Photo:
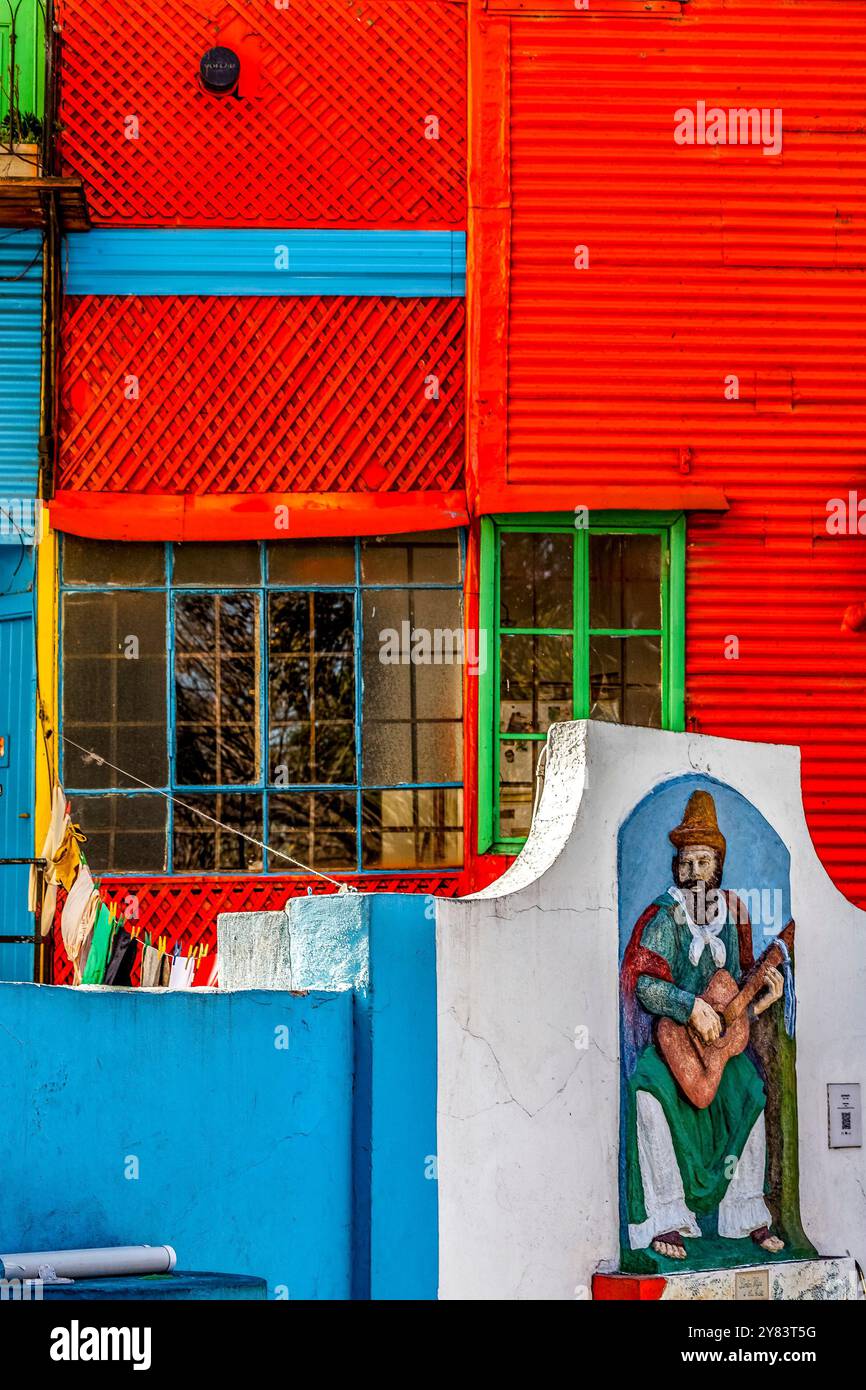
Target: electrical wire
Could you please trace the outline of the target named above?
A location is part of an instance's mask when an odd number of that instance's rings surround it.
[[[103,757],[77,743],[61,732],[60,737],[66,743],[85,754],[99,766],[105,766],[152,792],[196,815],[216,826],[233,834],[268,853],[284,860],[303,870],[336,886],[341,893],[357,893],[359,890],[353,886],[339,881],[283,852],[268,845],[182,801],[178,798],[147,783],[126,770],[116,766]]]

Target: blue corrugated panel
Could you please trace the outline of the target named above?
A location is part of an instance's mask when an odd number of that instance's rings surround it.
[[[443,232],[239,229],[103,229],[69,235],[66,292],[71,295],[247,295],[265,297],[308,295],[347,295],[444,298],[464,296],[466,275],[465,232]]]
[[[0,498],[33,497],[37,496],[40,404],[42,288],[42,237],[40,232],[1,230],[0,235]]]

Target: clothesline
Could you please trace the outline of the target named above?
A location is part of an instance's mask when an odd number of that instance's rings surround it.
[[[212,984],[218,970],[218,953],[214,953],[206,969],[206,977],[195,982],[203,963],[210,953],[207,947],[194,947],[191,953],[185,955],[178,940],[171,950],[161,950],[159,946],[145,941],[138,924],[132,929],[127,921],[120,919],[116,925],[102,982],[117,987],[133,987],[132,974],[137,962],[140,970],[139,988],[188,989],[206,987]]]
[[[343,883],[279,850],[272,847],[223,822],[201,810],[182,801],[178,798],[149,784],[128,771],[113,764],[103,757],[77,743],[64,734],[60,734],[63,741],[86,755],[98,765],[108,767],[153,793],[158,795],[218,827],[248,842],[272,855],[287,861],[302,870],[336,886],[341,894],[359,892],[354,886]]]
[[[71,820],[70,809],[62,786],[58,782],[53,789],[51,816],[41,855],[49,867],[43,883],[40,925],[43,938],[54,925],[58,891],[62,887],[67,893],[60,916],[60,937],[73,969],[73,984],[131,987],[133,970],[140,963],[142,987],[182,989],[211,985],[217,972],[217,951],[206,971],[206,978],[198,978],[205,952],[195,945],[191,953],[183,955],[179,939],[170,951],[149,944],[140,934],[145,926],[135,918],[128,921],[121,910],[103,900],[98,879],[93,876],[81,847],[87,840],[79,825]],[[31,911],[37,909],[38,883],[32,869],[29,890]]]

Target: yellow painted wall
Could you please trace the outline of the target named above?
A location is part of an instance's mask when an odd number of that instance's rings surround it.
[[[36,643],[37,665],[36,778],[35,833],[34,854],[40,852],[50,817],[52,791],[57,774],[58,572],[58,556],[57,535],[50,529],[47,506],[43,506],[43,533],[37,556],[37,626]]]

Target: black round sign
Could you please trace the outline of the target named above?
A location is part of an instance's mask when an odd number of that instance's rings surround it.
[[[215,47],[206,52],[200,62],[200,74],[203,85],[209,91],[215,93],[228,93],[237,85],[240,74],[240,59],[234,51],[225,47]]]

